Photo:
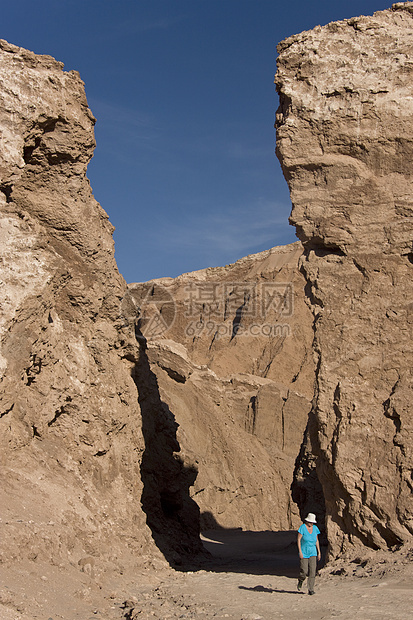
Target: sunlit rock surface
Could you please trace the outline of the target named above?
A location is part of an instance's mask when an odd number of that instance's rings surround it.
[[[192,554],[200,549],[198,510],[188,495],[189,482],[182,478],[182,465],[173,459],[177,430],[157,404],[156,390],[147,374],[146,352],[136,341],[133,324],[129,325],[120,313],[126,285],[115,264],[111,225],[105,212],[94,199],[85,173],[95,145],[93,128],[95,120],[88,107],[82,82],[77,72],[63,72],[63,65],[50,57],[37,55],[0,41],[0,212],[1,264],[0,435],[2,536],[1,561],[6,563],[24,559],[75,563],[92,555],[97,569],[104,566],[116,569],[129,557],[138,564],[161,556],[152,538],[169,560],[180,562],[180,552]],[[163,424],[157,434],[165,446],[159,456],[151,450],[151,424]],[[173,510],[162,505],[162,493],[164,488],[172,489]],[[156,403],[151,413],[143,403],[150,397]],[[185,528],[176,518],[181,514],[192,523]],[[146,392],[136,390],[146,376]]]
[[[295,463],[301,449],[314,391],[314,375],[312,315],[304,296],[305,279],[297,267],[303,250],[300,242],[242,258],[234,264],[185,274],[175,279],[166,278],[129,286],[130,302],[135,308],[139,331],[147,340],[150,365],[157,378],[162,399],[172,410],[179,425],[177,433],[184,462],[196,475],[191,493],[200,507],[202,528],[219,526],[255,530],[290,529],[300,523],[299,510],[291,495]],[[323,502],[313,494],[308,498],[308,472],[300,472],[300,493],[295,497],[303,511],[309,504],[323,516]]]
[[[397,3],[389,10],[331,24],[291,37],[280,44],[276,83],[281,98],[277,118],[277,153],[290,188],[293,205],[291,219],[306,250],[300,265],[306,277],[315,319],[315,350],[318,356],[316,402],[310,420],[311,449],[317,457],[317,470],[325,495],[330,546],[333,556],[360,543],[374,548],[393,547],[411,539],[413,532],[412,458],[413,424],[411,408],[413,352],[412,341],[412,265],[413,217],[412,198],[413,101],[413,2]]]

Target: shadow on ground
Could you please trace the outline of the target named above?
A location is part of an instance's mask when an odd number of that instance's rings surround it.
[[[299,570],[298,552],[296,543],[297,535],[296,531],[264,531],[260,532],[248,531],[243,531],[239,529],[221,529],[204,531],[201,537],[204,547],[210,554],[210,558],[202,563],[201,569],[216,572],[226,572],[245,573],[257,575],[272,575],[296,578]]]
[[[239,590],[245,590],[258,593],[279,593],[288,594],[303,595],[304,593],[303,591],[299,592],[299,591],[293,589],[289,590],[281,589],[276,589],[271,587],[267,587],[259,585],[255,586],[256,587],[251,587],[239,586]]]

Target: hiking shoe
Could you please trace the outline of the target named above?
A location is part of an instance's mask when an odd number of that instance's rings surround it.
[[[304,582],[299,580],[297,584],[297,590],[300,591],[301,591],[303,583]]]
[[[310,595],[314,595],[315,593],[316,592],[311,590],[307,593]]]

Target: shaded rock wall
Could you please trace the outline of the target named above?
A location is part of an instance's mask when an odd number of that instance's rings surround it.
[[[1,317],[0,382],[0,435],[2,535],[1,561],[7,562],[25,557],[33,560],[76,561],[90,555],[118,568],[129,554],[139,563],[158,555],[146,519],[152,528],[165,530],[165,541],[156,541],[164,554],[179,559],[184,525],[160,505],[164,477],[179,490],[175,491],[183,506],[190,503],[186,481],[181,482],[183,467],[174,461],[173,452],[164,452],[155,477],[141,467],[144,456],[148,462],[148,415],[156,423],[162,416],[162,409],[144,410],[146,419],[142,424],[144,394],[138,392],[141,374],[145,374],[145,350],[137,345],[133,323],[129,325],[120,313],[126,285],[115,264],[111,225],[105,212],[94,199],[85,172],[94,149],[94,119],[88,107],[82,82],[76,72],[63,73],[62,64],[47,56],[40,56],[0,41],[0,236],[2,247],[0,270]],[[183,552],[200,550],[196,513]],[[173,444],[176,428],[158,423],[158,437]],[[140,505],[143,492],[145,496],[145,513]]]
[[[316,401],[310,424],[311,449],[317,457],[317,472],[324,490],[328,519],[328,535],[332,556],[360,544],[375,548],[391,547],[411,539],[413,533],[412,456],[413,424],[411,408],[413,352],[411,332],[412,315],[413,211],[412,203],[413,95],[413,2],[405,2],[373,15],[333,23],[289,38],[280,44],[276,83],[281,98],[277,117],[277,153],[290,188],[293,205],[291,219],[306,250],[301,263],[315,317],[315,349],[318,357]]]
[[[304,279],[298,268],[303,246],[299,242],[244,258],[231,265],[185,274],[175,279],[165,278],[146,283],[129,285],[129,309],[124,313],[135,311],[139,328],[146,337],[150,366],[157,379],[162,399],[173,413],[178,424],[177,434],[185,467],[197,472],[191,493],[202,513],[201,523],[204,530],[217,525],[255,530],[266,529],[289,529],[299,523],[298,508],[291,498],[294,468],[303,440],[314,390],[314,376],[312,316],[304,297]],[[313,510],[320,509],[314,503],[314,495],[303,500],[307,488],[304,484],[300,498],[301,506],[308,500]]]

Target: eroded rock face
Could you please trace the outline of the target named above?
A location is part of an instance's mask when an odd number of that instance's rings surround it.
[[[135,340],[134,325],[129,325],[120,312],[126,286],[115,265],[111,223],[92,195],[85,169],[94,149],[94,119],[87,105],[82,82],[76,72],[64,73],[62,64],[47,56],[39,56],[1,41],[0,46],[0,236],[2,245],[1,266],[0,435],[2,531],[2,562],[23,558],[74,563],[92,555],[96,564],[117,566],[129,556],[138,563],[159,555],[148,527],[165,530],[165,540],[157,541],[164,554],[178,561],[182,539],[189,554],[200,550],[196,509],[187,537],[176,517],[190,505],[187,482],[181,483],[182,466],[173,460],[177,429],[160,421],[164,412],[159,408],[151,413],[152,425],[161,425],[157,435],[171,445],[169,452],[164,450],[156,473],[144,466],[151,451],[148,412],[144,407],[145,393],[136,390],[146,372],[146,353]],[[163,511],[160,493],[167,484],[174,487],[174,513]],[[144,493],[146,515],[140,503]]]
[[[327,25],[290,38],[280,44],[276,82],[280,97],[277,124],[278,155],[290,188],[293,205],[291,219],[306,250],[301,265],[308,282],[315,318],[315,345],[318,358],[316,403],[311,419],[310,431],[312,450],[317,457],[317,471],[324,490],[328,519],[328,536],[333,556],[359,543],[375,548],[391,547],[411,539],[413,533],[412,456],[413,424],[411,409],[413,352],[411,333],[412,317],[413,209],[412,205],[413,91],[413,2],[397,3],[389,10]]]
[[[186,470],[194,472],[192,494],[202,513],[201,524],[204,529],[220,526],[259,530],[291,529],[300,522],[297,505],[290,499],[295,463],[303,440],[314,391],[314,375],[312,315],[305,301],[304,289],[305,281],[297,266],[303,250],[300,242],[244,258],[231,265],[185,274],[175,279],[161,279],[146,283],[130,285],[129,312],[135,307],[139,330],[147,340],[149,365],[156,376],[162,401],[167,404],[179,425],[177,434]],[[306,502],[304,485],[300,498],[303,509]],[[311,507],[316,510],[313,497]]]

